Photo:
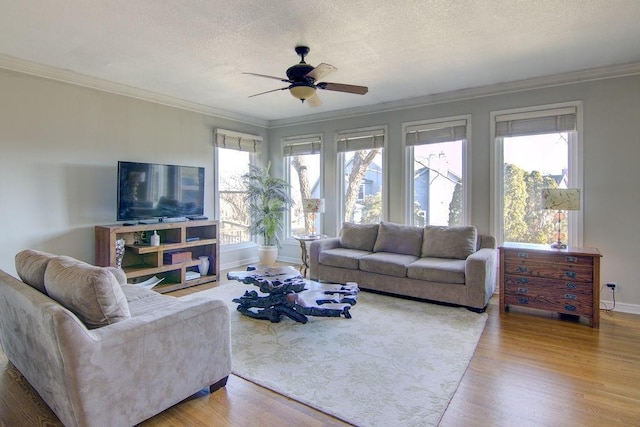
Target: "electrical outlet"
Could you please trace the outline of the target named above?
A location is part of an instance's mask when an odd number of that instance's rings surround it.
[[[617,284],[616,282],[609,282],[605,285],[612,290],[616,290],[618,289]]]

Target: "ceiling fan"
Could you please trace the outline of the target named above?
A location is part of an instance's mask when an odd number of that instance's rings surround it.
[[[298,46],[294,49],[301,58],[301,62],[290,67],[286,70],[287,79],[278,77],[254,73],[242,73],[256,76],[279,80],[289,84],[289,86],[252,95],[250,97],[261,95],[272,92],[289,89],[291,95],[303,102],[306,100],[310,107],[319,107],[322,103],[315,90],[321,89],[363,95],[368,92],[368,87],[338,83],[322,82],[318,82],[331,72],[336,71],[337,67],[324,63],[314,67],[305,62],[305,57],[310,52],[310,48],[306,46]]]

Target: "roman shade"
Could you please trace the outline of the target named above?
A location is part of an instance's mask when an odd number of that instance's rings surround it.
[[[577,112],[576,107],[572,107],[559,108],[500,115],[495,115],[495,137],[509,137],[541,134],[574,131],[576,130]]]
[[[384,129],[374,129],[368,130],[338,134],[337,147],[337,152],[342,153],[352,151],[380,148],[384,148],[384,140],[385,134]]]
[[[261,151],[262,137],[255,135],[240,133],[222,129],[215,129],[215,139],[214,143],[216,147],[230,149],[247,152],[258,153]]]
[[[424,123],[407,126],[405,130],[406,140],[406,146],[415,146],[436,143],[451,142],[467,139],[467,121],[464,119],[457,120],[431,123]]]
[[[283,152],[283,156],[290,156],[311,155],[320,153],[321,147],[321,137],[318,135],[315,136],[302,137],[292,137],[284,139],[282,148]]]

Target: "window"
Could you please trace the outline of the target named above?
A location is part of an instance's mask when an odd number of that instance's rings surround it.
[[[495,233],[500,241],[545,244],[553,243],[558,237],[554,230],[557,223],[553,221],[557,212],[542,209],[541,192],[543,188],[581,188],[581,160],[579,156],[578,137],[578,103],[525,110],[507,111],[492,113],[492,125],[495,138],[494,161],[494,191]],[[581,212],[568,212],[567,220],[562,222],[562,240],[573,245],[581,245]]]
[[[310,136],[308,137],[299,137],[287,138],[283,140],[283,150],[285,179],[291,186],[291,196],[295,203],[289,208],[288,235],[305,235],[311,233],[311,214],[303,212],[303,199],[314,198],[322,198],[322,192],[320,187],[321,179],[321,136]],[[320,227],[316,224],[316,231],[321,232]]]
[[[467,129],[468,117],[449,120],[430,121],[403,124],[407,162],[406,194],[413,195],[408,197],[406,209],[408,223],[416,226],[435,225],[445,225],[454,226],[468,224],[468,217],[466,197],[468,191],[466,181],[466,167]]]
[[[383,206],[384,192],[385,186],[384,155],[385,129],[374,129],[338,134],[337,145],[339,169],[342,173],[341,188],[342,201],[341,209],[343,221],[363,224],[380,222],[384,217]]]
[[[217,129],[215,141],[216,149],[216,164],[214,168],[217,181],[218,216],[220,227],[220,245],[226,245],[251,242],[251,236],[248,231],[250,222],[249,214],[244,202],[245,192],[241,177],[249,171],[249,166],[254,160],[255,153],[259,153],[261,141],[259,136],[250,135]]]

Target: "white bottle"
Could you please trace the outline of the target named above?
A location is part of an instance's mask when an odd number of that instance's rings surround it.
[[[159,246],[160,244],[160,237],[154,229],[153,235],[150,236],[150,240],[151,246]]]

